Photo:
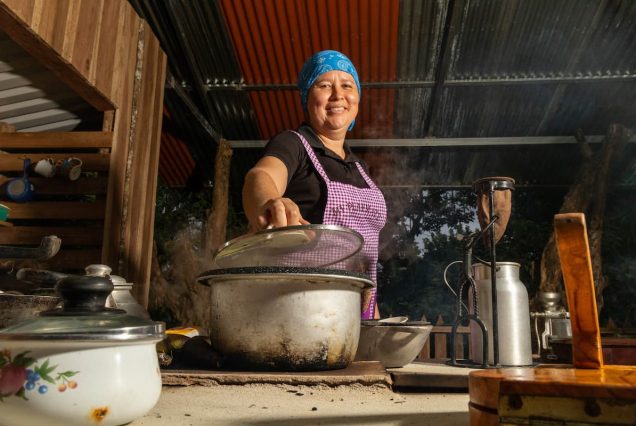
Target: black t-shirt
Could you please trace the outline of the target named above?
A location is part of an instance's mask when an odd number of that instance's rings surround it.
[[[299,138],[296,134],[290,131],[284,131],[273,137],[266,146],[264,155],[278,158],[286,165],[288,172],[288,183],[284,197],[290,198],[299,206],[302,216],[311,223],[318,224],[322,223],[327,196],[325,183],[314,167]],[[344,145],[345,159],[340,158],[337,154],[325,147],[309,125],[303,123],[298,130],[310,144],[329,179],[362,188],[369,188],[354,162],[360,162],[367,173],[367,169],[363,162],[352,153],[347,143]]]

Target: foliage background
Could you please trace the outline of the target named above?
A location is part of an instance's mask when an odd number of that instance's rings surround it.
[[[445,323],[451,323],[456,313],[456,298],[444,283],[443,271],[451,262],[462,259],[463,251],[461,237],[478,229],[476,218],[476,197],[469,188],[455,189],[385,189],[390,216],[381,236],[381,247],[379,273],[379,303],[382,316],[405,315],[416,320],[424,317],[435,322],[440,315]],[[636,194],[624,188],[617,187],[609,192],[603,234],[603,268],[609,284],[604,293],[605,305],[600,316],[601,326],[636,328],[636,224],[633,219],[636,215]],[[521,265],[520,278],[527,288],[531,300],[539,289],[541,254],[552,230],[552,220],[562,203],[566,188],[517,188],[513,194],[513,207],[510,221],[503,237],[496,247],[498,260],[516,262]],[[177,233],[186,226],[193,235],[200,235],[208,215],[212,198],[210,189],[197,190],[173,189],[160,185],[157,197],[155,237],[159,262],[164,270],[170,270],[171,243]],[[232,207],[234,203],[230,202],[227,237],[229,239],[246,232],[244,215]],[[480,241],[474,249],[474,255],[486,260],[490,257]],[[456,283],[461,264],[449,268],[448,274],[451,285]],[[195,246],[199,238],[193,238]]]

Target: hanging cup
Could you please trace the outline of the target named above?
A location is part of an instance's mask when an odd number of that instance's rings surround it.
[[[66,176],[69,180],[74,181],[80,178],[81,172],[82,160],[76,157],[70,157],[66,159],[58,161],[56,166],[59,172],[62,176]]]
[[[56,172],[56,168],[55,163],[53,159],[49,157],[50,158],[44,158],[40,160],[35,164],[34,171],[41,176],[46,178],[50,178],[54,176]]]

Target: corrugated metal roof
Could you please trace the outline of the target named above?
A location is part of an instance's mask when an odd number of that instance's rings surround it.
[[[170,118],[163,150],[160,173],[172,185],[185,185],[188,179],[208,183],[214,179],[214,153],[219,139],[261,141],[284,129],[296,127],[303,118],[295,85],[298,68],[311,53],[327,47],[348,53],[358,68],[363,88],[360,113],[350,138],[367,140],[398,138],[467,138],[512,137],[573,135],[578,128],[587,134],[604,134],[613,121],[636,127],[636,19],[636,2],[629,0],[536,0],[531,2],[483,0],[164,0],[129,0],[139,13],[148,20],[168,55],[169,76],[165,99]],[[16,45],[0,33],[0,120],[14,123],[21,130],[66,129],[101,126],[101,117],[23,53],[15,53]],[[254,152],[244,149],[232,160],[237,178],[258,158],[258,147]],[[362,154],[373,149],[356,148]]]
[[[636,97],[636,2],[624,0],[537,0],[532,2],[471,0],[270,0],[166,1],[134,0],[136,6],[156,29],[169,56],[170,69],[219,136],[234,140],[262,140],[284,129],[296,127],[303,117],[295,87],[297,73],[304,60],[315,51],[328,48],[340,50],[349,55],[358,68],[363,88],[362,103],[352,138],[453,138],[573,135],[578,128],[589,134],[604,134],[612,121],[634,126],[636,107],[629,99]],[[187,140],[192,151],[210,150],[207,141]],[[206,166],[211,174],[213,158],[207,158]]]
[[[267,2],[248,0],[223,0],[220,4],[239,63],[244,84],[275,88],[295,86],[299,70],[304,62],[313,52],[329,49],[342,51],[360,66],[360,80],[366,82],[396,81],[398,0],[375,2],[372,7],[364,7],[364,3],[327,1],[301,2],[290,0]],[[250,93],[250,100],[256,119],[261,138],[268,138],[285,129],[297,127],[302,120],[303,114],[296,90],[265,90]],[[372,91],[367,90],[362,97],[359,117],[353,135],[357,137],[391,137],[393,128],[393,90]]]

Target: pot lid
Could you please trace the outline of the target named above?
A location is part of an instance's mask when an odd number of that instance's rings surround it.
[[[164,337],[165,325],[160,322],[156,322],[129,315],[123,310],[104,307],[106,299],[113,289],[113,284],[108,278],[95,276],[68,276],[59,281],[56,287],[56,291],[63,300],[62,307],[39,313],[38,317],[15,324],[0,331],[0,340],[54,340],[128,342],[133,341],[159,341]]]
[[[332,266],[351,258],[361,250],[364,242],[362,235],[352,229],[335,225],[311,224],[267,229],[233,239],[224,244],[216,253],[213,260],[215,268],[228,268],[261,266],[284,267],[320,267],[331,266],[337,269],[352,269],[350,265],[344,265]]]
[[[260,278],[270,278],[279,282],[282,280],[289,279],[299,278],[306,282],[311,280],[318,283],[322,280],[338,279],[343,280],[348,280],[352,283],[361,288],[368,288],[375,287],[374,283],[367,275],[346,270],[306,267],[242,267],[234,268],[216,269],[204,272],[197,277],[197,282],[204,285],[209,286],[214,282],[218,280],[226,281],[229,280],[248,280],[256,275]]]

